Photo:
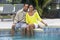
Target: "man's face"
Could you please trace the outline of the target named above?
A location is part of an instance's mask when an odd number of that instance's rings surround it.
[[[28,4],[25,4],[23,8],[25,12],[26,11],[28,10]]]

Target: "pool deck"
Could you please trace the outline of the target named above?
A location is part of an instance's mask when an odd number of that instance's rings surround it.
[[[54,27],[60,28],[60,19],[44,19],[42,20],[48,24],[48,27],[53,27],[56,28]],[[4,20],[2,23],[0,18],[0,29],[11,29],[13,22],[8,20],[9,21],[5,20]]]

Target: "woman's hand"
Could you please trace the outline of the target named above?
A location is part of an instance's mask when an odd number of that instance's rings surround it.
[[[46,26],[48,26],[47,23],[44,23],[46,22],[40,21]]]
[[[46,26],[48,26],[46,22],[45,25]]]

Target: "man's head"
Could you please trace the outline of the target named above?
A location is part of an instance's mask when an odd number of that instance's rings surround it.
[[[30,6],[28,4],[24,4],[23,10],[26,11],[28,10],[28,6]]]

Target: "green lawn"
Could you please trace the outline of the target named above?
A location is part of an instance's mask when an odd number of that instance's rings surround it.
[[[11,18],[11,16],[0,16],[0,18],[6,19]]]
[[[3,6],[5,4],[0,4],[0,6]]]

